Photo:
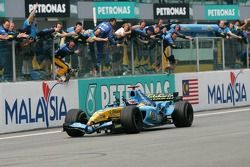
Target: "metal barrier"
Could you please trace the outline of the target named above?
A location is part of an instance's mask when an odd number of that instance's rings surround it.
[[[102,62],[97,70],[96,65],[97,61],[96,56],[96,48],[95,43],[79,44],[80,56],[72,55],[65,60],[74,68],[78,68],[77,78],[102,77],[109,76],[136,75],[145,74],[153,74],[171,72],[177,73],[186,72],[212,71],[217,70],[249,68],[249,62],[248,58],[249,54],[248,49],[249,46],[235,39],[226,39],[215,37],[199,37],[192,41],[186,40],[177,40],[176,43],[179,49],[163,48],[162,41],[151,41],[145,44],[135,39],[130,40],[128,43],[117,46],[112,46],[106,45],[103,53]],[[59,41],[50,39],[42,40],[43,39],[31,43],[27,40],[17,41],[0,41],[0,82],[9,81],[45,80],[55,80],[55,70],[53,54],[59,46]],[[178,63],[173,69],[171,69],[167,60],[169,55],[174,55]]]

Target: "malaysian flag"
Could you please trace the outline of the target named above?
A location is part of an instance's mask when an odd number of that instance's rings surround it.
[[[192,104],[199,104],[199,94],[198,83],[198,79],[191,79],[187,80],[182,80],[182,86],[183,100],[187,101]]]

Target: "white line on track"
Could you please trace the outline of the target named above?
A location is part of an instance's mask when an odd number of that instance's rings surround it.
[[[22,135],[14,136],[4,137],[0,138],[0,140],[9,139],[21,138],[35,136],[45,135],[52,134],[60,133],[63,131],[52,131],[50,132],[36,133],[32,134]]]
[[[198,117],[204,117],[208,116],[219,115],[233,113],[241,112],[246,111],[250,111],[250,108],[245,108],[247,109],[240,109],[225,111],[221,111],[209,113],[204,113],[203,115],[202,111],[199,115],[198,113],[193,116]],[[53,134],[60,133],[63,131],[52,131],[48,132],[36,133],[31,134],[21,135],[12,136],[4,137],[0,138],[0,140],[10,139],[21,138],[28,137],[37,136],[44,135]]]
[[[246,111],[250,111],[250,109],[248,108],[244,109],[239,109],[227,111],[220,111],[211,113],[207,113],[203,114],[202,113],[200,114],[196,114],[193,116],[198,117],[202,117],[215,115],[219,115],[233,113],[241,112]]]

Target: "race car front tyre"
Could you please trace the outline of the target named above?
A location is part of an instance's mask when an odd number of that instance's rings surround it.
[[[138,133],[142,130],[143,126],[143,119],[142,114],[138,107],[137,107],[133,105],[131,106],[127,106],[122,110],[121,115],[121,122],[122,126],[124,129],[126,133]]]
[[[77,129],[71,128],[69,126],[70,124],[78,122],[85,124],[86,124],[88,120],[87,121],[87,117],[86,113],[81,110],[77,109],[70,109],[67,114],[65,118],[65,121],[63,125],[63,130],[66,131],[67,134],[72,137],[80,137],[84,135],[85,133],[82,131]]]
[[[193,110],[192,106],[189,102],[183,101],[179,101],[175,103],[175,108],[173,114],[172,112],[172,117],[174,125],[177,127],[190,127],[192,125],[193,121]]]

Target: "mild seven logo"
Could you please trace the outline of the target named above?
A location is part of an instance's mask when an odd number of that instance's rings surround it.
[[[208,85],[208,104],[219,104],[232,103],[234,107],[236,103],[240,102],[247,101],[247,96],[245,84],[241,82],[237,82],[238,75],[239,76],[242,72],[241,70],[236,76],[234,72],[230,72],[230,83],[226,84],[223,83],[221,84]]]
[[[5,99],[5,123],[6,125],[11,124],[28,124],[33,123],[44,122],[47,128],[48,126],[49,128],[49,123],[52,121],[60,120],[65,116],[67,112],[67,108],[65,100],[66,99],[62,96],[51,95],[53,90],[59,83],[54,84],[50,89],[49,85],[45,82],[43,82],[42,85],[43,93],[43,97],[37,97],[39,98],[31,97],[19,98],[8,100],[10,99]]]

